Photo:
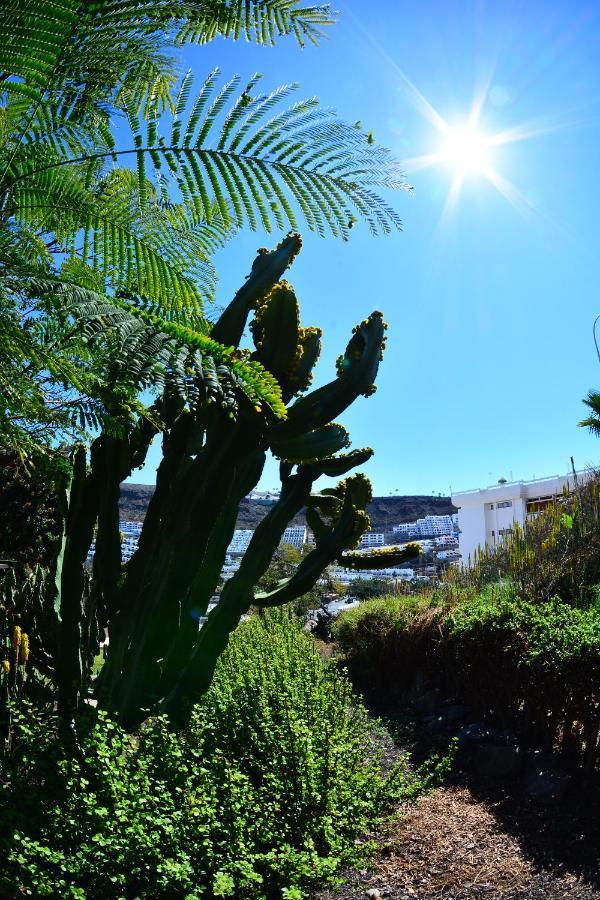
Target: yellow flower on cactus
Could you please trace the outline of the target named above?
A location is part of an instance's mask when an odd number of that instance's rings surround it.
[[[20,626],[16,625],[14,629],[13,636],[13,646],[15,650],[18,649],[21,643],[22,635],[22,631]]]
[[[24,665],[26,664],[29,656],[29,639],[27,634],[23,632],[21,641],[20,652],[20,662]]]
[[[2,661],[2,670],[5,675],[8,675],[10,672],[10,661],[6,659]]]

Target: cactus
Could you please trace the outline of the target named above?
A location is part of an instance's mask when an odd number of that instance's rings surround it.
[[[336,561],[353,567],[383,565],[354,551],[370,522],[364,509],[371,498],[370,484],[362,474],[345,476],[372,456],[371,448],[348,451],[349,435],[335,419],[359,396],[371,396],[385,343],[385,326],[381,312],[374,312],[355,328],[345,352],[338,360],[334,379],[316,390],[308,391],[321,346],[321,330],[301,327],[298,303],[292,286],[280,278],[300,250],[300,238],[291,234],[273,251],[260,250],[247,280],[213,327],[210,337],[235,354],[249,355],[238,347],[249,317],[255,348],[250,359],[262,365],[275,380],[287,409],[275,410],[237,391],[237,414],[233,420],[218,404],[204,402],[193,409],[169,391],[155,405],[163,424],[163,454],[137,551],[124,569],[119,565],[118,484],[143,458],[156,428],[143,420],[130,434],[119,437],[100,436],[92,445],[88,468],[81,450],[75,456],[70,498],[65,497],[66,529],[63,554],[58,569],[57,611],[60,617],[58,665],[59,709],[66,727],[72,721],[85,688],[85,667],[80,662],[86,622],[108,628],[109,642],[105,663],[94,687],[99,704],[110,711],[126,729],[134,730],[148,714],[164,710],[177,725],[185,721],[192,703],[208,688],[219,656],[242,616],[253,606],[270,607],[291,601],[312,588],[327,565]],[[281,497],[260,523],[236,574],[224,585],[219,603],[199,629],[215,590],[235,525],[240,502],[259,481],[268,451],[280,459]],[[269,565],[290,520],[305,507],[316,544],[291,577],[262,593],[256,586]],[[97,539],[92,592],[85,604],[82,600],[82,565],[97,522]],[[343,477],[338,486],[313,492],[313,484],[322,476]],[[385,556],[385,565],[395,565],[416,553],[414,547]]]

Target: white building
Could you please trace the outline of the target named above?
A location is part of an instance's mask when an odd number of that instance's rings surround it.
[[[307,528],[303,526],[291,526],[285,529],[281,542],[292,546],[297,549],[302,549],[307,540]]]
[[[357,571],[343,568],[338,566],[331,569],[331,575],[338,581],[343,584],[348,584],[355,580],[361,579],[366,580],[386,579],[389,580],[395,579],[409,581],[413,580],[414,574],[413,568],[397,568],[391,567],[382,569],[364,570]]]
[[[494,485],[484,489],[476,489],[452,495],[452,503],[458,508],[459,546],[462,562],[467,563],[469,558],[473,559],[476,550],[480,547],[492,547],[505,538],[511,531],[515,522],[524,525],[527,516],[538,511],[557,497],[562,495],[564,487],[568,485],[569,489],[574,488],[574,475],[555,476],[529,481],[520,481]],[[587,473],[581,473],[580,478],[585,478]]]
[[[454,517],[450,515],[427,515],[411,523],[405,523],[393,526],[393,531],[395,535],[406,538],[413,537],[433,537],[445,535],[452,535],[455,530],[455,526]]]
[[[227,550],[227,554],[232,556],[239,555],[243,555],[247,549],[253,534],[252,529],[236,529]]]
[[[381,547],[385,545],[385,535],[382,533],[367,532],[362,536],[359,549],[362,549],[376,547]]]

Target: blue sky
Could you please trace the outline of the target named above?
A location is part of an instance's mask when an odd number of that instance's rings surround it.
[[[317,95],[349,122],[357,119],[402,161],[438,152],[443,138],[424,114],[411,83],[452,128],[465,122],[475,96],[484,96],[478,130],[487,136],[519,128],[535,134],[525,139],[492,147],[489,163],[513,188],[510,202],[481,171],[468,174],[451,209],[445,209],[455,167],[447,162],[406,173],[415,193],[391,195],[405,226],[402,233],[375,239],[359,224],[349,243],[304,232],[304,249],[288,275],[300,295],[303,323],[324,327],[324,348],[315,384],[329,379],[354,324],[374,309],[382,309],[389,324],[388,346],[374,397],[359,400],[343,417],[356,446],[372,445],[376,455],[366,468],[377,495],[443,492],[486,486],[501,478],[527,478],[566,472],[572,454],[579,469],[599,462],[600,442],[576,426],[585,411],[580,399],[600,382],[600,368],[592,338],[592,323],[600,311],[599,282],[600,199],[600,5],[596,3],[423,1],[413,6],[386,0],[373,4],[351,0],[334,4],[341,15],[319,47],[300,50],[291,39],[282,39],[274,49],[223,41],[183,51],[182,63],[203,78],[216,63],[226,75],[264,73],[264,88],[298,80],[303,96]],[[259,245],[274,246],[279,235],[240,234],[217,258],[221,279],[218,302],[226,303],[243,280]],[[152,483],[160,449],[152,447],[145,467],[131,480]],[[277,485],[276,465],[269,463],[260,486],[269,490]]]

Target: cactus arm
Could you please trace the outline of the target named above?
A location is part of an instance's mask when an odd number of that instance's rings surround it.
[[[332,456],[339,451],[349,446],[350,442],[347,430],[341,425],[337,423],[329,423],[302,435],[271,443],[271,450],[276,457],[289,462],[301,463],[307,460],[318,460]]]
[[[287,268],[291,265],[301,248],[301,237],[296,234],[290,234],[281,241],[273,251],[262,250],[258,253],[246,282],[238,291],[233,300],[224,311],[212,329],[211,335],[213,339],[226,346],[238,347],[244,330],[249,312],[264,295],[277,283]]]
[[[423,551],[418,543],[409,543],[404,548],[392,547],[387,547],[365,551],[354,551],[342,553],[338,558],[339,564],[346,568],[359,571],[397,567],[418,557]]]
[[[161,703],[160,710],[167,713],[175,725],[179,724],[185,719],[190,707],[209,687],[218,658],[226,647],[231,633],[237,626],[254,601],[254,585],[266,571],[290,521],[302,508],[310,492],[312,481],[308,476],[291,475],[283,485],[280,498],[257,527],[237,572],[224,586],[219,603],[211,612],[200,631],[193,651],[176,685]]]
[[[365,320],[357,326],[343,356],[337,360],[337,378],[297,400],[288,410],[287,420],[278,423],[272,427],[271,433],[273,441],[302,434],[306,431],[327,424],[337,417],[360,395],[369,396],[374,390],[374,382],[385,344],[385,325],[381,312],[375,311]]]

